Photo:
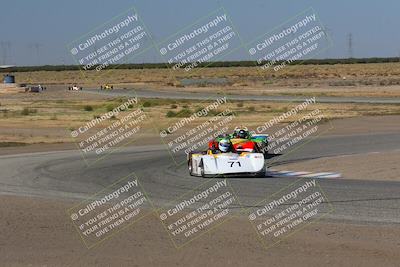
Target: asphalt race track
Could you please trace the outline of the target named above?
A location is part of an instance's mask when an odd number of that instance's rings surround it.
[[[0,156],[0,182],[2,194],[41,196],[52,198],[65,198],[70,199],[85,198],[101,190],[118,179],[135,172],[153,204],[155,208],[165,207],[168,203],[204,182],[204,178],[192,177],[188,175],[187,168],[184,164],[177,166],[163,145],[155,145],[154,146],[128,147],[117,151],[91,166],[86,166],[79,151],[58,151]],[[325,220],[355,221],[365,223],[400,223],[400,186],[400,182],[347,180],[343,177],[335,179],[318,179],[319,183],[335,210],[325,216]],[[330,136],[323,137],[313,140],[294,152],[269,159],[270,164],[274,165],[314,158],[400,149],[400,134],[375,134],[374,135]],[[244,208],[252,206],[271,195],[290,183],[294,182],[294,178],[244,178],[228,178],[230,183],[236,192]],[[247,215],[239,206],[237,212]],[[186,156],[182,155],[182,163]],[[327,203],[321,205],[328,207]]]

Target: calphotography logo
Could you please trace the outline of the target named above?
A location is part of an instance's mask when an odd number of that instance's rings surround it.
[[[192,191],[187,193],[173,202],[172,207],[166,210],[162,210],[159,216],[175,247],[178,249],[211,230],[231,218],[233,212],[233,208],[240,207],[240,203],[231,187],[226,180],[218,180],[204,183]]]
[[[134,8],[131,9],[116,17],[111,21],[69,44],[71,54],[81,67],[83,71],[95,70],[98,71],[113,68],[140,54],[151,46],[146,46],[151,38],[145,29],[144,25],[141,21],[138,14]]]
[[[182,119],[176,120],[172,124],[168,124],[166,128],[161,130],[159,134],[163,143],[164,143],[175,164],[179,164],[182,163],[181,156],[183,154],[187,156],[193,151],[197,151],[206,148],[211,140],[228,133],[235,118],[235,113],[231,110],[226,95],[215,99],[211,99],[204,101],[204,105],[193,112],[189,111],[190,113]]]
[[[212,61],[215,61],[232,52],[236,49],[241,47],[241,43],[238,35],[235,31],[226,11],[222,8],[219,9],[196,22],[190,25],[158,44],[159,52],[171,67],[172,70],[178,70],[182,69],[187,72],[210,65]]]
[[[75,47],[71,49],[71,54],[73,55],[77,55],[79,51],[77,51],[79,50]]]
[[[285,154],[281,157],[285,157],[299,149],[306,144],[317,138],[324,133],[331,131],[333,127],[332,123],[328,120],[326,115],[324,115],[322,110],[318,108],[316,97],[311,97],[280,115],[276,116],[255,128],[254,134],[268,134],[268,145],[263,148],[262,151],[274,154]],[[275,159],[271,159],[270,164],[277,160]]]
[[[250,211],[249,220],[259,236],[261,241],[265,248],[269,248],[276,245],[307,225],[318,220],[320,218],[333,211],[334,209],[327,199],[321,187],[317,184],[316,180],[298,180],[276,193],[270,198],[257,204],[257,208]]]
[[[316,13],[313,8],[309,8],[298,15],[252,42],[247,44],[249,54],[257,63],[263,71],[270,69],[277,71],[281,70],[288,65],[298,62],[302,60],[309,59],[325,50],[331,46],[330,37],[327,35],[324,27],[319,20]]]
[[[102,191],[67,211],[80,236],[85,245],[90,248],[109,238],[140,219],[150,214],[149,201],[135,174],[132,174],[119,180]]]
[[[81,125],[76,129],[72,130],[70,134],[81,154],[86,164],[89,165],[93,164],[101,160],[114,151],[134,142],[141,133],[145,131],[146,125],[152,123],[140,105],[140,100],[136,97],[127,99],[125,102],[119,104],[111,109],[111,105],[109,111],[100,115],[96,116],[91,120]]]

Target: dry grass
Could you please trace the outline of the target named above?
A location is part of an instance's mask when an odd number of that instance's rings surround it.
[[[1,101],[0,111],[0,137],[3,143],[19,142],[24,143],[45,143],[68,142],[72,141],[69,135],[70,131],[77,128],[86,122],[120,104],[125,99],[87,99],[83,100],[71,99],[33,99],[29,100],[7,99]],[[293,108],[296,104],[250,101],[237,101],[226,104],[220,111],[227,108],[235,113],[236,117],[231,126],[242,125],[244,120],[249,128],[258,126],[283,113]],[[149,133],[154,134],[182,118],[166,117],[168,111],[178,112],[183,109],[193,112],[206,106],[212,102],[202,101],[192,102],[188,100],[184,101],[172,100],[147,99],[140,103],[145,105],[144,110],[152,121],[145,125]],[[307,110],[301,112],[289,120],[294,120],[306,114],[315,109],[320,109],[326,119],[332,119],[361,116],[400,114],[400,105],[343,104],[316,104]],[[200,124],[209,118],[200,118],[196,124]],[[22,113],[24,109],[36,110],[34,112]],[[85,111],[85,106],[90,106],[93,110]],[[125,113],[121,113],[116,119],[121,118]]]
[[[206,68],[198,69],[188,72],[183,70],[155,69],[105,70],[100,72],[92,71],[53,71],[21,72],[15,73],[17,81],[21,83],[42,84],[58,84],[69,85],[76,83],[84,87],[98,87],[102,84],[110,83],[119,88],[129,88],[133,87],[162,89],[204,92],[211,92],[219,89],[230,93],[263,94],[273,95],[278,94],[329,96],[373,96],[400,97],[400,63],[373,63],[369,64],[308,65],[288,66],[281,70],[276,72],[272,70],[263,71],[257,67]],[[215,84],[182,86],[181,79],[199,79],[225,78],[227,82],[223,85]]]

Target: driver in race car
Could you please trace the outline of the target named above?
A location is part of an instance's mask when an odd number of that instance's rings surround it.
[[[212,153],[215,154],[224,153],[233,152],[234,150],[233,146],[231,142],[228,138],[223,138],[225,139],[221,139],[218,143],[218,147],[217,149],[214,145],[211,149]]]
[[[246,139],[250,139],[251,137],[250,132],[246,129],[248,128],[235,128],[235,129],[232,135],[232,138]]]
[[[236,127],[233,133],[231,134],[222,134],[217,137],[218,138],[213,139],[209,142],[208,146],[211,151],[216,151],[220,150],[219,145],[220,141],[227,141],[229,142],[231,147],[231,151],[236,151],[236,145],[238,142],[232,143],[232,139],[244,139],[249,140],[251,137],[251,135],[247,128],[242,128]],[[243,143],[243,141],[238,141],[240,142],[238,143]],[[241,145],[238,147],[242,149]]]
[[[233,142],[233,146],[236,152],[255,152],[256,150],[256,144],[252,141],[251,140],[251,134],[248,130],[247,128],[242,128],[236,127],[233,134],[232,135],[231,141]]]

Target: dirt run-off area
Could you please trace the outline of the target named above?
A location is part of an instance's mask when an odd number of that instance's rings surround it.
[[[231,266],[335,266],[398,266],[400,243],[398,239],[400,228],[393,225],[350,224],[319,222],[308,225],[302,230],[273,247],[268,249],[263,247],[247,218],[236,217],[178,250],[175,249],[167,233],[157,217],[150,215],[91,249],[86,248],[66,214],[66,210],[75,203],[68,201],[24,197],[0,196],[2,218],[0,225],[2,236],[0,243],[1,266],[167,266],[220,266],[229,264]]]

